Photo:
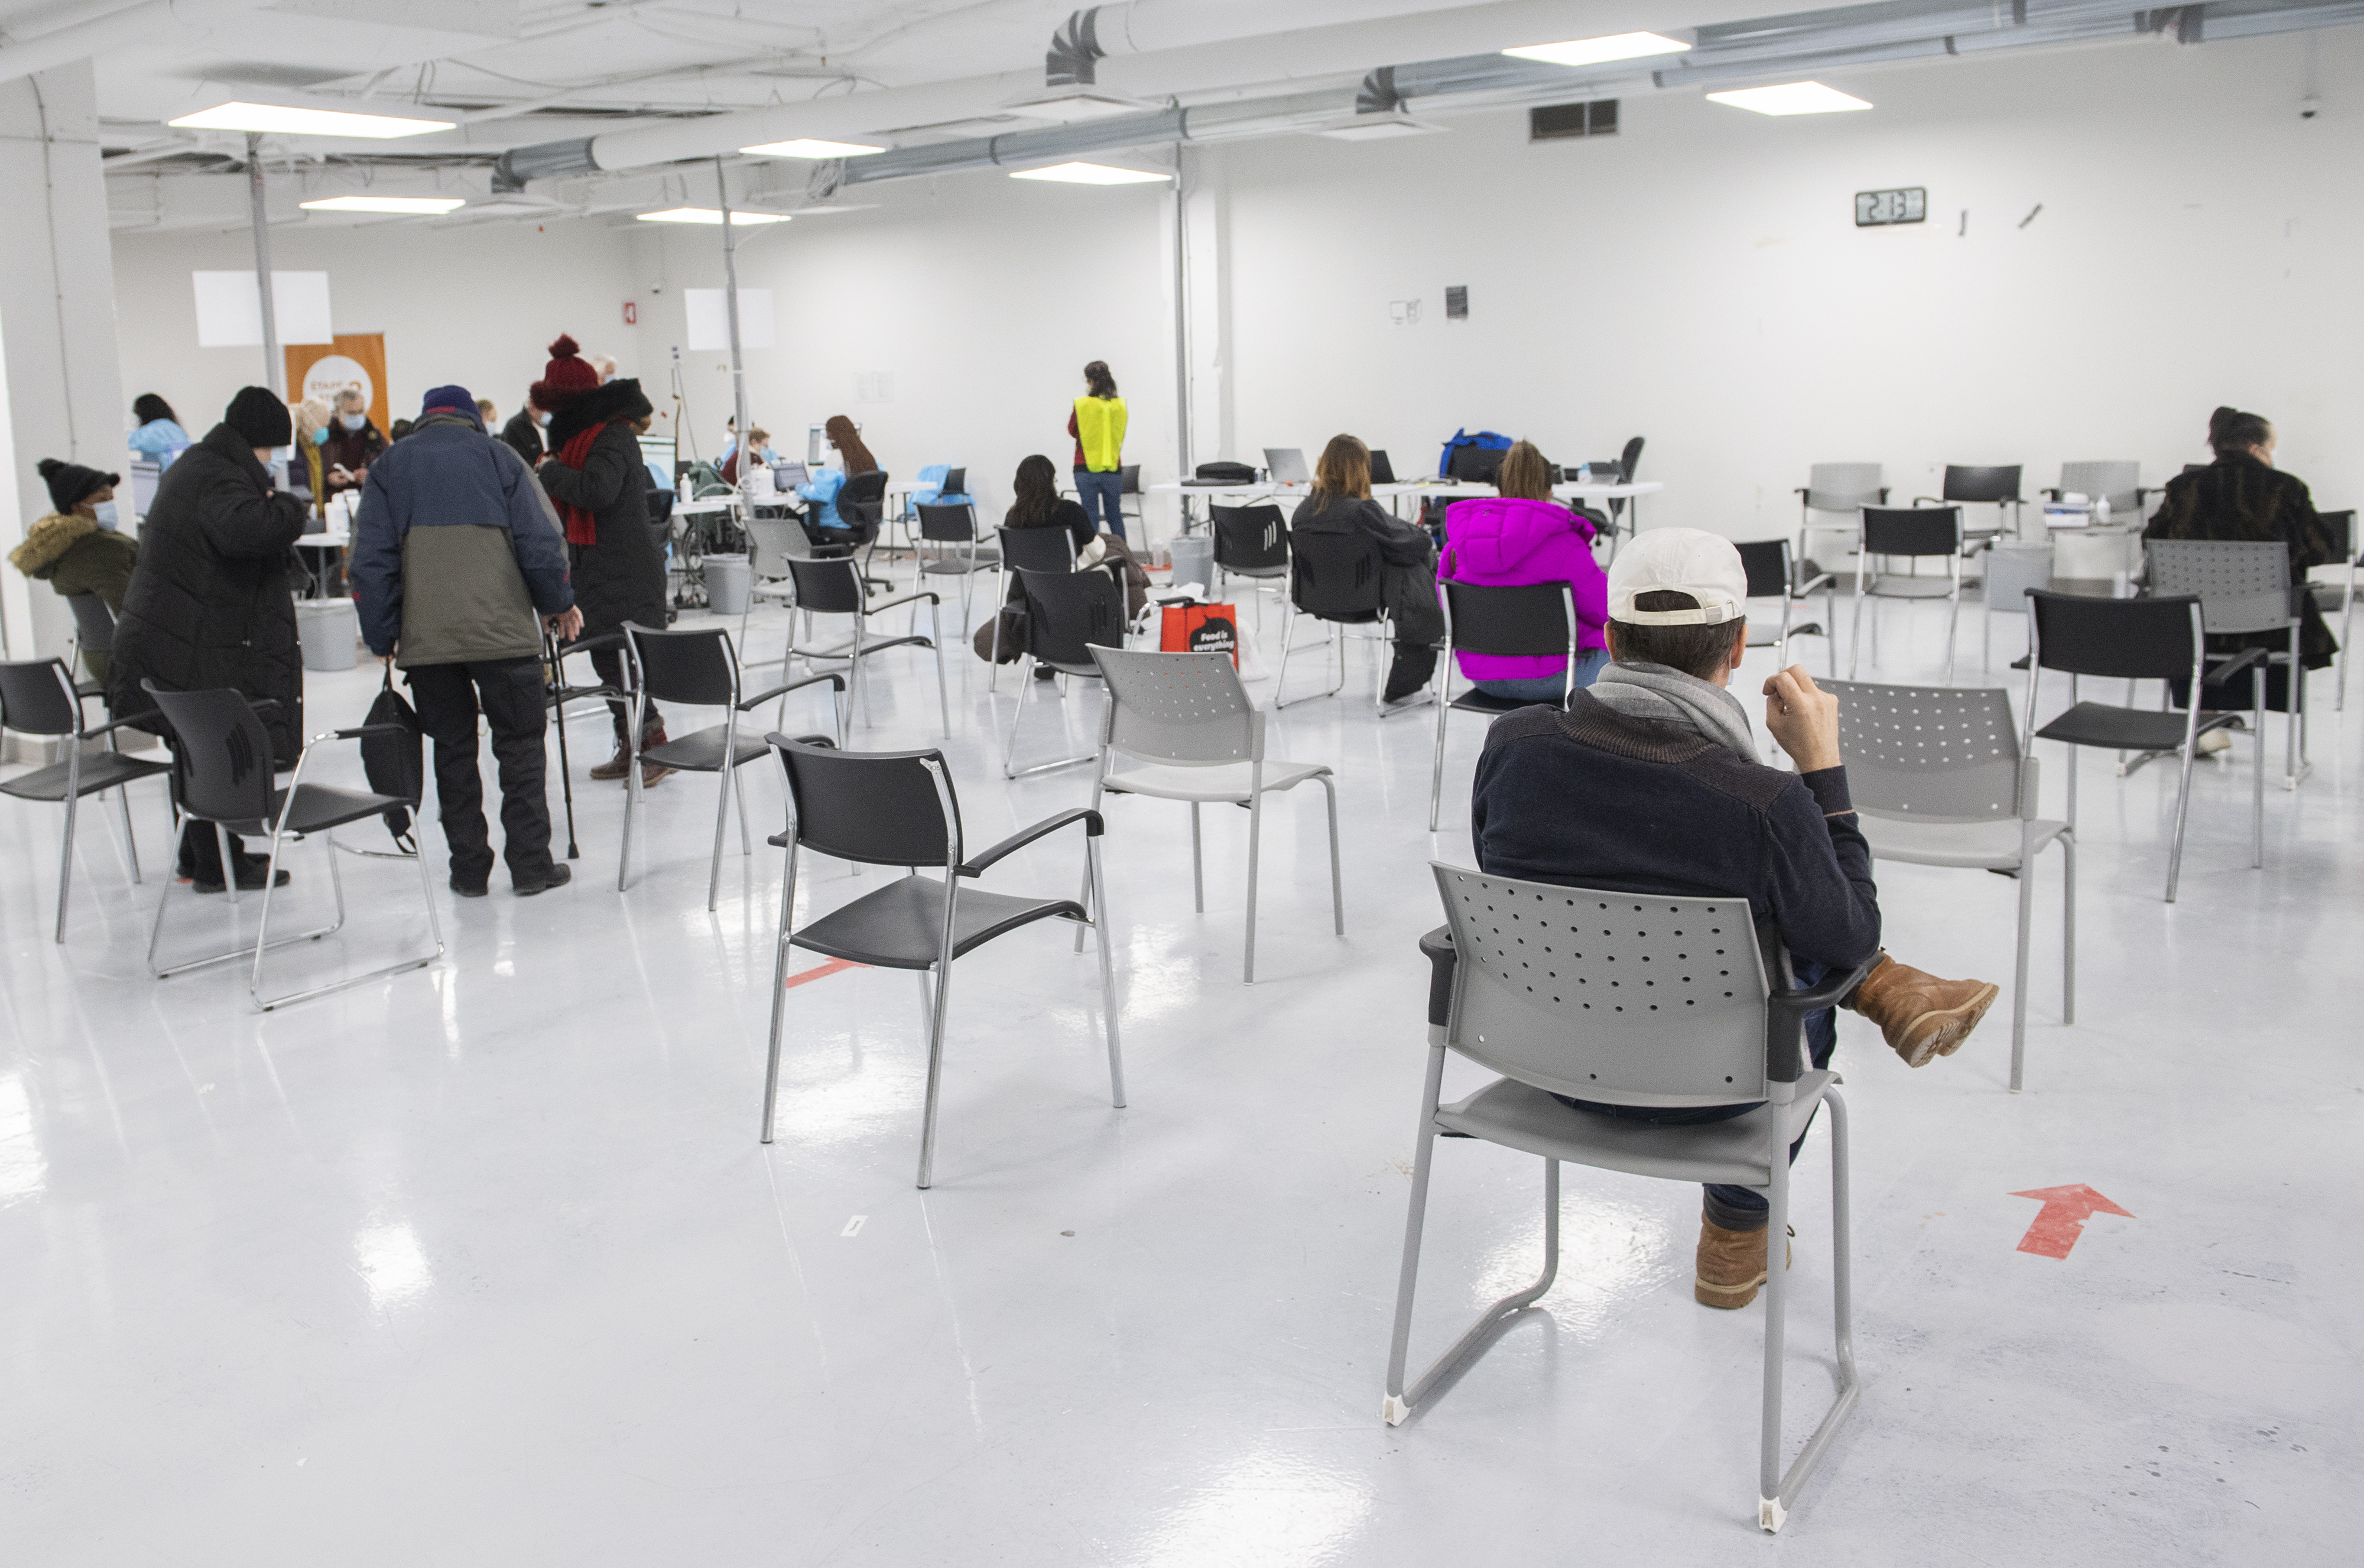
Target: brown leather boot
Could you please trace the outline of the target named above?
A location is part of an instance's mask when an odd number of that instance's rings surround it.
[[[1767,1278],[1766,1267],[1767,1226],[1744,1231],[1723,1229],[1703,1216],[1697,1253],[1694,1297],[1701,1305],[1722,1309],[1738,1309],[1752,1303]],[[1790,1262],[1790,1251],[1785,1243],[1785,1268]]]
[[[1946,981],[1906,966],[1883,953],[1880,961],[1845,1004],[1881,1028],[1887,1043],[1912,1068],[1922,1067],[1938,1056],[1951,1055],[1973,1030],[2000,993],[1995,984],[1972,980]]]
[[[641,782],[643,788],[652,786],[673,774],[676,770],[653,762],[642,762]],[[643,752],[665,743],[668,737],[661,725],[653,732],[643,737],[641,746]]]
[[[610,782],[623,780],[629,773],[630,764],[630,753],[628,746],[619,740],[614,755],[608,762],[593,766],[588,776],[595,781]]]

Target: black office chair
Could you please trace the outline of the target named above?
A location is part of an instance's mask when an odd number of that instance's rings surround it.
[[[852,562],[844,558],[816,560],[790,557],[786,562],[795,593],[795,608],[808,616],[839,614],[853,617],[853,631],[847,643],[826,649],[802,648],[792,638],[784,656],[784,673],[800,655],[810,665],[819,661],[845,661],[853,684],[849,706],[858,700],[866,721],[874,720],[865,661],[878,653],[902,646],[925,647],[934,654],[942,725],[947,737],[950,731],[941,648],[935,638],[915,634],[875,639],[867,632],[867,617],[883,610],[924,598],[931,606],[931,628],[941,597],[926,590],[882,601],[870,600]]]
[[[1440,698],[1450,695],[1457,652],[1493,656],[1564,658],[1567,671],[1559,705],[1564,709],[1572,699],[1574,665],[1578,656],[1580,626],[1567,583],[1489,587],[1447,580],[1439,583],[1447,631]],[[1493,695],[1472,685],[1457,697],[1438,701],[1429,827],[1432,833],[1438,828],[1447,720],[1452,711],[1482,714],[1489,719],[1538,703]]]
[[[1615,483],[1630,485],[1635,482],[1639,460],[1645,444],[1644,437],[1636,436],[1626,441],[1615,467]],[[1612,548],[1616,530],[1631,534],[1638,523],[1638,511],[1630,525],[1626,516],[1628,505],[1626,498],[1611,497],[1607,500],[1612,532]]]
[[[1099,843],[1105,827],[1099,812],[1076,807],[1044,818],[974,855],[967,852],[951,771],[941,751],[852,754],[773,734],[766,738],[781,762],[793,810],[791,828],[768,841],[786,851],[776,940],[761,1140],[773,1142],[791,947],[867,966],[912,971],[920,977],[929,1062],[917,1185],[931,1186],[952,966],[955,958],[1043,918],[1092,927],[1098,944],[1112,1106],[1122,1109],[1125,1099]],[[1085,828],[1090,907],[1073,898],[1035,899],[961,888],[1006,856],[1060,829],[1080,824]],[[864,864],[910,868],[909,874],[796,929],[792,928],[799,849]],[[920,875],[920,866],[941,868],[942,878]]]
[[[381,816],[394,806],[416,811],[420,800],[303,783],[313,752],[325,743],[410,733],[400,725],[365,725],[320,734],[305,742],[288,787],[274,787],[273,749],[252,704],[236,689],[170,693],[143,679],[141,685],[174,735],[178,803],[183,819],[213,825],[231,906],[239,904],[238,869],[229,852],[228,835],[267,836],[270,845],[262,885],[261,915],[253,944],[159,968],[154,959],[174,884],[168,879],[157,907],[149,951],[150,970],[159,979],[251,955],[249,993],[262,1012],[432,963],[445,951],[425,854],[415,855],[435,951],[320,986],[266,998],[260,988],[263,961],[269,951],[325,938],[341,929],[346,917],[337,851],[374,858],[336,842],[334,828]],[[267,931],[283,842],[318,834],[324,840],[337,917],[328,926],[272,941]]]
[[[831,535],[831,530],[820,530],[824,544],[844,546],[862,556],[864,586],[892,587],[891,581],[868,575],[875,552],[885,517],[885,491],[890,476],[886,471],[873,470],[848,476],[834,500],[843,530]]]
[[[1266,582],[1288,576],[1288,531],[1280,507],[1269,505],[1240,507],[1210,506],[1215,562],[1220,580],[1233,576]],[[1262,595],[1256,596],[1260,626]]]
[[[1014,528],[1005,526],[998,530],[997,554],[999,565],[996,594],[996,615],[988,686],[989,692],[997,689],[1003,634],[1002,612],[1014,605],[1010,572],[1070,573],[1075,569],[1076,549],[1073,538],[1065,527]],[[1015,602],[1022,613],[1022,599]]]
[[[1946,466],[1941,497],[1917,497],[1915,506],[1940,504],[1993,505],[1997,507],[1996,527],[1964,529],[1965,550],[1974,552],[2003,533],[2002,508],[2012,508],[2012,531],[2016,532],[2020,508],[2024,505],[2020,491],[2022,465],[1976,466],[1949,464]]]
[[[2175,902],[2197,739],[2210,730],[2240,728],[2244,716],[2202,709],[2200,700],[2209,687],[2221,688],[2233,675],[2266,661],[2264,649],[2248,648],[2209,667],[2199,595],[2106,599],[2029,590],[2031,651],[2023,719],[2030,728],[2023,754],[2032,758],[2037,739],[2119,751],[2173,753],[2181,762],[2165,901]],[[2078,680],[2086,676],[2129,680],[2188,680],[2194,701],[2186,711],[2137,709],[2078,700]],[[2253,679],[2253,868],[2261,867],[2264,766],[2263,681]],[[2070,706],[2040,728],[2035,724],[2040,673],[2047,668],[2071,676]],[[2066,821],[2075,829],[2078,769],[2072,754],[2067,772]]]
[[[1063,683],[1079,678],[1100,679],[1100,671],[1090,651],[1093,645],[1123,649],[1126,623],[1124,590],[1111,573],[1098,570],[1036,571],[1020,568],[1018,573],[1025,612],[1025,637],[1020,673],[1020,699],[1012,716],[1005,748],[1003,776],[1010,779],[1095,761],[1096,751],[1014,768],[1015,744],[1027,702],[1038,682],[1031,678],[1034,665],[1054,669]]]
[[[66,662],[54,659],[0,663],[0,730],[58,741],[64,754],[61,762],[0,780],[0,794],[21,799],[61,804],[65,810],[54,940],[62,944],[68,908],[78,804],[84,796],[116,790],[133,883],[141,882],[128,795],[128,784],[172,773],[169,762],[126,756],[113,747],[118,732],[128,724],[155,720],[153,711],[95,727],[84,726],[81,698]],[[84,742],[106,737],[110,750],[85,754]]]
[[[734,786],[737,768],[765,756],[764,743],[737,730],[738,715],[777,698],[783,714],[786,693],[823,683],[830,684],[838,740],[843,740],[845,676],[834,672],[809,674],[747,697],[742,695],[739,669],[728,630],[718,626],[663,630],[627,621],[622,628],[632,679],[631,757],[618,879],[619,892],[628,890],[633,821],[641,806],[643,762],[674,771],[718,773],[720,781],[707,908],[716,910],[724,828],[732,798],[738,798],[743,852],[753,854],[742,795]],[[725,708],[726,721],[643,750],[641,744],[645,706],[649,702]]]
[[[1894,508],[1867,506],[1862,509],[1856,582],[1857,601],[1851,634],[1850,681],[1856,678],[1860,661],[1864,605],[1871,597],[1919,599],[1947,598],[1949,606],[1946,680],[1950,684],[1954,670],[1954,642],[1962,586],[1963,528],[1959,506]],[[1868,564],[1876,555],[1883,560],[1943,558],[1948,561],[1948,577],[1943,580],[1891,575],[1883,568],[1875,571]],[[1879,617],[1873,616],[1874,656],[1878,663]]]
[[[1835,639],[1820,622],[1793,623],[1793,608],[1820,588],[1825,595],[1825,622],[1834,626],[1835,575],[1820,568],[1812,559],[1793,563],[1789,540],[1779,539],[1757,541],[1735,541],[1746,575],[1746,593],[1748,599],[1779,598],[1782,613],[1778,628],[1751,631],[1748,647],[1774,647],[1782,668],[1789,664],[1788,645],[1793,637],[1816,636],[1825,640],[1830,673],[1835,678]]]
[[[1325,625],[1322,647],[1337,647],[1337,681],[1317,696],[1327,697],[1343,690],[1346,678],[1344,627],[1377,627],[1382,640],[1388,635],[1388,616],[1383,598],[1383,562],[1377,543],[1362,533],[1335,534],[1292,531],[1290,539],[1291,600],[1294,612],[1311,617]],[[1292,618],[1285,628],[1283,654],[1274,693],[1276,711],[1288,705],[1281,699],[1294,641]],[[1384,680],[1375,687],[1375,702],[1384,713]]]

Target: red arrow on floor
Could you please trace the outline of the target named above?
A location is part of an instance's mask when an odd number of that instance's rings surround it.
[[[2044,1206],[2017,1247],[2021,1251],[2065,1261],[2080,1237],[2084,1221],[2095,1212],[2132,1218],[2136,1218],[2088,1185],[2079,1184],[2017,1192],[2009,1195],[2037,1200]]]

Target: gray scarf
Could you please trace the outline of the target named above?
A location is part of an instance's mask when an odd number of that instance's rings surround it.
[[[1723,745],[1744,759],[1757,761],[1746,712],[1729,691],[1712,683],[1660,664],[1617,662],[1602,669],[1590,690],[1593,699],[1623,717],[1675,725]]]

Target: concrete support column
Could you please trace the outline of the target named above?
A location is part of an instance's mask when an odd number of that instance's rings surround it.
[[[0,247],[0,556],[22,539],[26,528],[51,509],[35,464],[52,456],[109,473],[126,470],[128,404],[121,385],[107,205],[98,140],[93,66],[84,61],[0,83],[0,208],[9,215],[9,240]],[[0,627],[10,660],[62,655],[72,636],[72,617],[61,596],[0,564]]]

